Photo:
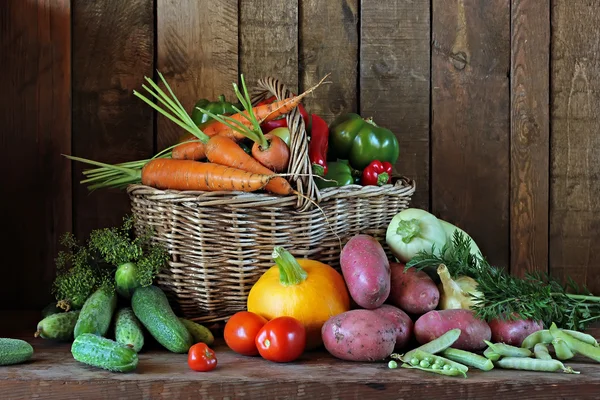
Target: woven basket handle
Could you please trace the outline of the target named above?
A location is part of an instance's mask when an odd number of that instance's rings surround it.
[[[320,193],[313,179],[312,169],[308,153],[309,139],[305,124],[297,107],[286,115],[287,124],[290,131],[290,159],[286,177],[297,192],[303,195],[297,197],[296,209],[299,211],[304,211],[310,208],[313,204],[309,199],[318,203],[321,199]],[[275,95],[278,100],[293,97],[293,93],[282,83],[278,80],[272,77],[268,77],[258,80],[257,84],[258,88],[254,92],[251,100],[254,105],[267,98]]]

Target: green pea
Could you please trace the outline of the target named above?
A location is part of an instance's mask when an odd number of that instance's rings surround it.
[[[444,356],[453,361],[477,368],[484,371],[488,371],[494,368],[493,362],[489,359],[485,357],[467,351],[451,348],[449,348],[440,353]]]
[[[566,360],[570,359],[574,357],[573,353],[567,344],[563,339],[559,338],[555,338],[552,342],[554,349],[556,357],[559,360]]]
[[[388,368],[392,369],[396,369],[398,366],[397,362],[393,360],[390,360],[388,363]]]
[[[530,350],[526,348],[521,348],[505,344],[506,343],[498,343],[492,344],[491,342],[484,340],[485,343],[491,348],[493,352],[505,357],[530,357],[532,354]]]
[[[555,323],[553,323],[549,329],[554,338],[558,338],[563,339],[571,350],[576,353],[599,362],[600,362],[600,347],[596,347],[590,344],[584,342],[558,329]]]
[[[426,360],[421,360],[419,364],[420,367],[424,368],[428,368],[430,366],[430,362],[429,362]]]
[[[415,351],[419,350],[431,354],[435,354],[440,352],[451,346],[459,337],[461,333],[460,329],[456,328],[446,332],[442,335],[435,339],[406,353],[404,358],[409,359],[413,355]]]
[[[446,364],[443,366],[443,370],[451,370],[452,368],[450,365]]]
[[[442,375],[449,376],[462,376],[466,378],[467,377],[466,372],[462,371],[458,369],[445,369],[447,368],[439,369],[433,369],[423,368],[419,366],[413,366],[407,363],[404,363],[400,366],[404,368],[423,370],[422,371],[430,372]]]
[[[550,334],[549,330],[540,330],[535,332],[534,332],[527,336],[523,341],[521,345],[522,348],[532,349],[537,343],[550,344],[553,339],[552,335]]]
[[[554,372],[561,371],[567,373],[579,374],[579,372],[573,370],[569,367],[565,367],[560,360],[547,360],[525,357],[504,357],[497,361],[496,365],[501,368],[506,369],[527,370],[541,372]]]
[[[536,343],[534,347],[534,354],[536,358],[544,360],[551,360],[552,358],[549,353],[548,350],[547,345],[543,343]]]
[[[419,365],[420,361],[420,360],[415,357],[414,357],[410,360],[410,364],[413,365]]]

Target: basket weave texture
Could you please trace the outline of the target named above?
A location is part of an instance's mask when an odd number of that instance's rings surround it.
[[[215,322],[225,320],[234,313],[245,309],[248,294],[252,286],[267,269],[274,265],[271,255],[275,246],[283,246],[295,256],[316,259],[339,270],[339,254],[343,245],[353,236],[360,233],[375,236],[386,248],[384,239],[387,227],[393,216],[409,205],[410,198],[415,190],[415,182],[404,177],[395,177],[393,183],[379,187],[354,185],[319,190],[314,183],[308,153],[308,136],[300,113],[296,109],[286,116],[291,135],[291,156],[287,179],[301,196],[282,196],[265,193],[176,191],[160,190],[142,185],[131,185],[127,188],[138,233],[150,226],[154,231],[154,240],[165,246],[171,255],[168,265],[157,278],[157,284],[162,287],[170,298],[172,305],[185,317],[201,322]],[[253,100],[254,104],[274,94],[280,99],[291,97],[291,92],[275,78],[260,79]]]

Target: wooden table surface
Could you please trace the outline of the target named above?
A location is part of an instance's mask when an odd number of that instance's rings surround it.
[[[222,343],[214,346],[218,359],[218,367],[214,371],[203,373],[191,371],[186,364],[186,355],[170,353],[151,343],[139,355],[140,359],[138,369],[131,373],[112,373],[76,362],[70,355],[70,343],[56,343],[33,337],[36,322],[24,324],[23,320],[31,320],[31,314],[16,313],[3,314],[0,336],[23,338],[31,343],[35,351],[33,359],[24,364],[0,367],[0,400],[37,398],[48,399],[76,398],[81,399],[293,399],[453,399],[549,399],[556,398],[581,399],[600,399],[600,364],[581,358],[568,362],[581,375],[500,370],[485,372],[470,369],[467,378],[454,378],[400,368],[389,370],[386,363],[355,363],[338,360],[323,352],[308,353],[295,363],[277,364],[258,358],[243,357],[232,352]],[[594,328],[592,334],[600,337],[600,330]]]

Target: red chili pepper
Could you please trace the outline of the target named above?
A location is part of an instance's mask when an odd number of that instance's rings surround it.
[[[378,160],[374,160],[363,170],[361,183],[366,186],[367,185],[372,185],[381,186],[387,183],[391,182],[392,168],[392,164],[388,162],[382,162]]]
[[[282,118],[262,123],[261,126],[263,133],[267,133],[274,129],[281,127],[287,127],[287,121],[284,115]],[[301,115],[308,129],[310,122],[309,115],[301,103],[298,107]],[[269,104],[276,100],[276,96],[272,96],[258,103],[257,106],[262,105]]]
[[[314,175],[325,176],[328,170],[327,163],[327,155],[328,147],[329,129],[328,124],[321,118],[315,114],[311,114],[312,121],[311,134],[311,138],[309,144],[309,158],[311,162]]]

